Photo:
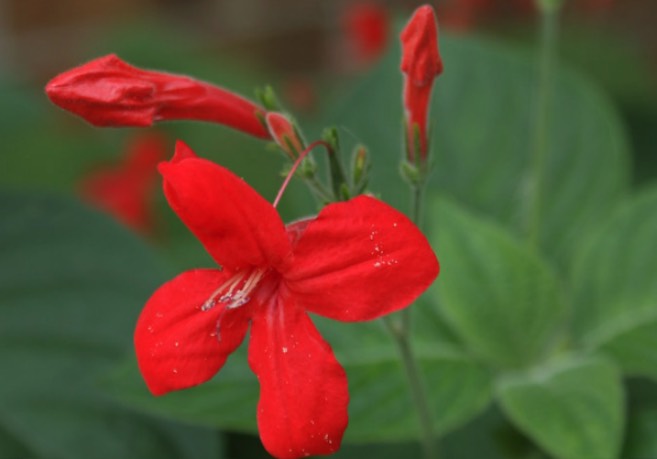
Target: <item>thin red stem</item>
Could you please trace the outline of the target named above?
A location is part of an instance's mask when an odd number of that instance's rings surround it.
[[[328,150],[329,146],[327,142],[319,140],[310,144],[306,149],[302,151],[290,170],[277,195],[273,203],[274,208],[275,206],[276,208],[285,190],[300,164],[311,151],[317,146],[322,145]]]

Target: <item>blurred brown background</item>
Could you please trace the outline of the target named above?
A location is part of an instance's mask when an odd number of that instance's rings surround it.
[[[341,49],[339,29],[341,13],[355,1],[343,0],[123,0],[61,0],[54,2],[39,0],[1,0],[0,8],[0,73],[12,74],[36,82],[79,62],[89,43],[97,42],[104,33],[125,23],[156,19],[170,26],[172,35],[200,37],[207,47],[228,47],[235,52],[246,54],[268,65],[294,72],[312,72],[340,64],[335,56]],[[657,3],[653,0],[626,0],[613,2],[610,8],[598,11],[583,11],[575,5],[579,0],[566,0],[565,19],[584,23],[626,37],[645,49],[657,62]],[[531,23],[535,16],[517,8],[517,0],[491,0],[485,11],[470,12],[477,0],[447,0],[433,3],[438,7],[439,19],[447,29],[457,16],[467,13],[474,24],[469,30],[503,33],[509,23]],[[407,11],[423,2],[406,0],[373,1],[387,7],[392,11]]]

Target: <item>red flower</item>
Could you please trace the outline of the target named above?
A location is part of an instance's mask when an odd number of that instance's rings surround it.
[[[407,134],[407,146],[408,160],[414,162],[418,153],[421,160],[425,161],[428,153],[427,127],[428,109],[434,80],[436,76],[442,73],[443,65],[438,48],[437,26],[433,8],[427,4],[417,9],[401,34],[402,48],[402,55],[401,70],[405,74],[403,102],[405,111]],[[416,140],[419,133],[419,152],[416,152]]]
[[[92,124],[98,126],[151,126],[155,121],[191,119],[223,124],[260,138],[269,138],[269,134],[259,119],[259,115],[264,116],[265,110],[250,101],[222,88],[184,76],[140,69],[127,64],[114,55],[107,55],[56,76],[46,85],[46,92],[53,103],[80,116]]]
[[[366,3],[349,4],[342,17],[342,23],[346,38],[348,43],[351,47],[357,59],[362,62],[369,63],[381,55],[387,45],[390,21],[387,10],[379,4],[366,2]]]
[[[257,415],[261,439],[269,452],[277,458],[294,458],[337,451],[347,424],[348,393],[345,372],[308,317],[309,312],[346,322],[370,320],[406,307],[427,288],[438,274],[439,265],[426,239],[407,217],[379,200],[365,196],[326,206],[316,217],[284,226],[275,208],[229,170],[198,157],[181,142],[172,161],[161,164],[165,194],[173,209],[224,269],[198,269],[184,272],[158,289],[144,307],[136,328],[135,341],[138,363],[149,389],[156,395],[197,385],[211,379],[242,341],[251,325],[248,361],[261,386]]]
[[[144,234],[152,233],[154,225],[151,209],[151,200],[157,175],[156,167],[158,163],[164,159],[165,147],[163,139],[158,135],[139,136],[128,148],[124,159],[118,166],[101,168],[87,175],[80,184],[80,193],[84,199],[99,208],[105,210],[130,227]]]

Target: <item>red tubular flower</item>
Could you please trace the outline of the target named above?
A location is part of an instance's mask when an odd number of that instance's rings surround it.
[[[308,317],[309,312],[346,322],[371,320],[406,307],[429,286],[439,272],[439,264],[425,237],[407,217],[379,200],[365,196],[326,206],[316,217],[285,226],[274,207],[227,169],[198,157],[181,142],[172,161],[160,165],[165,194],[173,209],[223,268],[186,271],[159,288],[148,301],[138,321],[135,333],[135,346],[140,369],[150,390],[157,395],[198,385],[212,378],[243,340],[251,323],[248,361],[261,386],[257,415],[261,439],[267,450],[277,458],[287,459],[336,452],[347,424],[348,393],[345,372]]]
[[[151,208],[151,200],[157,175],[156,165],[165,158],[165,144],[162,136],[151,134],[139,137],[128,147],[124,161],[116,167],[99,169],[92,172],[83,179],[80,185],[80,193],[84,199],[95,206],[108,212],[127,225],[140,232],[146,234],[152,233],[154,224]]]
[[[410,162],[416,161],[416,131],[419,135],[419,160],[426,161],[428,151],[427,126],[428,110],[433,84],[435,77],[443,71],[443,65],[438,48],[437,25],[433,8],[427,4],[417,9],[401,34],[402,48],[402,55],[401,70],[405,74],[403,100],[407,133],[407,155]]]
[[[190,119],[212,122],[226,125],[257,137],[268,138],[269,134],[258,118],[266,112],[262,108],[250,101],[224,89],[188,77],[160,72],[143,70],[129,65],[113,54],[97,59],[58,75],[47,84],[46,92],[53,103],[80,116],[92,124],[98,126],[151,126],[155,121]]]
[[[390,19],[387,10],[378,3],[361,3],[349,4],[342,17],[342,24],[347,41],[353,50],[355,55],[358,60],[365,63],[369,63],[381,55],[387,45]]]

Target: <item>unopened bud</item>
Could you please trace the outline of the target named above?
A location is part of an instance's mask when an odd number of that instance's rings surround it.
[[[271,136],[277,144],[289,157],[293,159],[297,158],[304,149],[304,144],[293,124],[283,114],[275,112],[268,112],[265,117],[266,123]]]
[[[427,4],[417,9],[401,34],[401,38],[403,51],[402,55],[401,70],[405,75],[403,101],[405,113],[407,144],[407,159],[411,162],[418,160],[425,162],[428,154],[428,146],[427,125],[429,104],[434,80],[443,70],[443,65],[438,48],[438,42],[437,25],[433,8]],[[415,126],[419,129],[420,139],[419,151],[415,148],[414,135]]]
[[[362,145],[357,145],[354,151],[352,161],[352,177],[354,188],[354,194],[360,194],[364,190],[368,182],[368,173],[371,165],[367,148]]]
[[[329,145],[329,149],[334,152],[338,152],[340,148],[339,137],[338,131],[336,127],[329,127],[324,130],[322,134],[322,139]]]
[[[192,119],[222,124],[261,138],[269,138],[268,132],[259,120],[257,114],[265,111],[254,103],[230,91],[184,76],[161,72],[144,70],[131,66],[113,54],[97,59],[63,73],[52,79],[46,86],[46,92],[53,103],[82,117],[95,126],[149,126],[158,121]]]

